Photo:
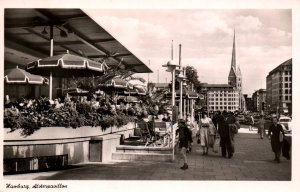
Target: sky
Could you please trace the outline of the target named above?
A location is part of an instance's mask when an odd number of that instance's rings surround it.
[[[240,67],[243,75],[244,93],[252,93],[257,89],[265,87],[265,78],[270,70],[292,57],[292,37],[293,39],[293,87],[297,87],[293,91],[293,125],[299,125],[299,108],[300,104],[299,95],[299,76],[300,25],[300,0],[212,0],[113,0],[103,0],[99,1],[91,0],[50,0],[1,0],[0,5],[7,8],[79,8],[83,10],[98,23],[108,31],[146,64],[151,61],[150,68],[155,72],[150,75],[150,81],[157,82],[157,70],[159,70],[160,82],[170,81],[170,75],[161,66],[171,59],[171,41],[174,40],[174,56],[178,62],[178,44],[182,43],[182,60],[184,64],[195,67],[198,71],[200,81],[211,83],[226,83],[230,67],[233,36],[233,30],[236,30],[236,45],[237,63]],[[289,182],[234,182],[221,182],[191,182],[187,183],[175,182],[158,182],[154,183],[150,182],[126,182],[126,187],[133,191],[140,191],[141,187],[145,191],[152,191],[152,185],[159,191],[185,191],[188,184],[190,191],[196,191],[201,184],[201,190],[208,191],[242,191],[246,189],[257,191],[297,191],[300,171],[299,160],[299,150],[293,149],[293,180]],[[113,189],[113,191],[124,191],[124,182],[106,181],[99,181],[75,182],[63,181],[64,184],[68,184],[68,191],[84,190],[95,191],[102,191],[106,189]],[[28,180],[19,180],[15,181],[9,180],[10,183],[36,184]],[[296,138],[300,135],[299,129],[294,129],[293,134]],[[299,146],[300,139],[294,139],[293,146]],[[4,59],[3,42],[2,44],[0,53]],[[291,23],[291,7],[293,11],[293,27]],[[3,135],[0,133],[0,144],[3,140]],[[1,30],[4,28],[3,22],[0,21]],[[1,38],[4,39],[3,32],[0,32]],[[4,100],[0,93],[0,101]],[[143,78],[148,79],[145,73]],[[4,16],[2,8],[0,12]],[[0,86],[3,90],[3,82]]]
[[[178,64],[179,58],[179,44],[182,44],[182,66],[192,66],[198,71],[199,81],[209,83],[227,83],[228,74],[230,69],[234,29],[236,36],[236,64],[240,67],[243,77],[243,90],[244,94],[251,94],[256,90],[262,88],[266,88],[266,77],[270,71],[288,59],[292,58],[292,13],[291,9],[82,9],[92,18],[118,40],[142,61],[150,67],[153,72],[149,76],[149,81],[162,83],[170,82],[171,76],[162,65],[167,63],[171,58],[171,43],[173,39],[174,55],[174,59]],[[137,74],[142,77],[148,81],[148,74]]]

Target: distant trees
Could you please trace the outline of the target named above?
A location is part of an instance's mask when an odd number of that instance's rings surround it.
[[[200,81],[198,79],[198,74],[196,69],[192,66],[187,66],[186,69],[186,74],[187,80],[193,84],[194,86],[194,90],[196,90],[196,92],[200,92],[201,88]]]

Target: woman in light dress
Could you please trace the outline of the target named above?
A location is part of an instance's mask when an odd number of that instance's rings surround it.
[[[206,112],[203,112],[201,117],[199,121],[200,137],[200,143],[203,149],[203,155],[208,155],[208,148],[213,146],[214,140],[216,133],[216,129],[211,119],[211,118],[208,117]]]

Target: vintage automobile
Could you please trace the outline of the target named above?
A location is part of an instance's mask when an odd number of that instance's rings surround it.
[[[281,116],[278,121],[278,123],[282,125],[285,132],[286,133],[291,133],[292,131],[292,119],[290,117],[286,116]]]
[[[238,123],[245,124],[246,123],[246,119],[244,115],[240,114],[236,116],[236,119],[240,122]]]

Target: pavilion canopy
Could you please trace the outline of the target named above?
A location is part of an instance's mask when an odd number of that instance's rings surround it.
[[[25,65],[33,61],[50,56],[50,27],[53,27],[53,37],[54,41],[53,45],[53,55],[57,55],[69,52],[71,54],[87,57],[88,59],[98,61],[102,64],[103,60],[109,66],[114,66],[121,65],[127,69],[135,73],[147,73],[152,72],[145,64],[110,34],[106,30],[80,9],[21,9],[7,8],[4,10],[5,64],[5,69],[12,68],[17,65]]]
[[[132,85],[127,81],[118,77],[116,77],[102,84],[99,84],[98,87],[99,88],[102,90],[110,91],[123,90],[132,89]]]

